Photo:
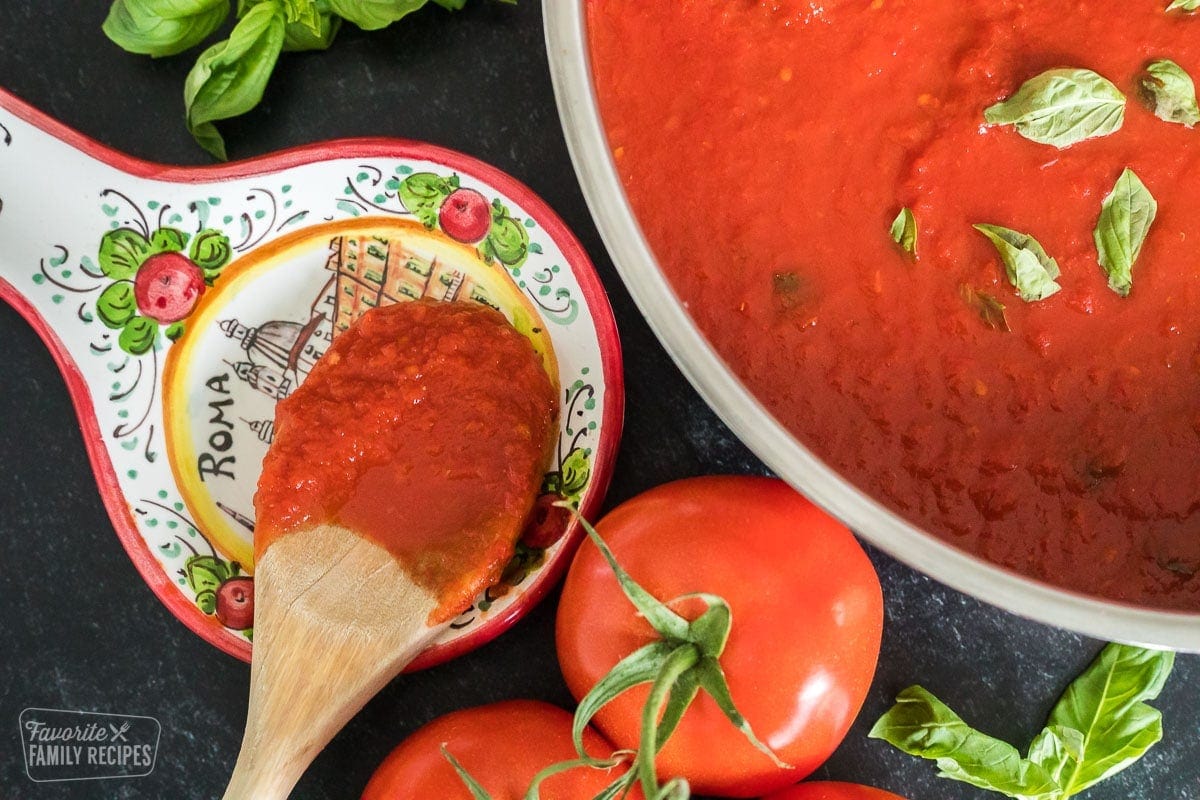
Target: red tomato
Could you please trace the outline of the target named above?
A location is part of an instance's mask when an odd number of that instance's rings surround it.
[[[558,707],[537,701],[517,700],[460,710],[435,719],[414,732],[387,756],[366,786],[361,800],[471,800],[471,794],[441,750],[443,745],[490,794],[493,800],[521,800],[535,774],[550,764],[577,758],[571,738],[572,715]],[[616,772],[580,767],[549,778],[542,785],[541,797],[559,800],[590,800],[618,776]],[[602,737],[590,729],[585,732],[585,746],[593,757],[605,758],[614,750]]]
[[[857,784],[837,782],[806,782],[780,791],[763,798],[762,800],[906,800],[900,796],[878,789]]]
[[[734,701],[759,738],[794,769],[779,769],[736,730],[706,694],[700,694],[657,759],[661,778],[686,776],[695,793],[747,798],[778,789],[805,777],[834,751],[860,709],[875,671],[882,630],[882,594],[875,570],[851,532],[778,480],[748,477],[708,477],[680,481],[653,489],[619,506],[599,523],[598,530],[632,578],[660,600],[668,601],[685,593],[708,592],[723,596],[732,609],[732,631],[721,660]],[[655,634],[626,598],[597,548],[588,541],[579,549],[566,580],[557,617],[557,657],[572,694],[579,699],[622,658],[653,639]],[[649,688],[642,685],[620,696],[595,717],[596,727],[621,748],[638,747],[639,717]],[[695,616],[694,602],[675,609],[686,616]]]

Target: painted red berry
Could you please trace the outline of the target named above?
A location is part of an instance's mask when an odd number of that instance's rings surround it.
[[[217,589],[215,614],[218,620],[226,627],[237,630],[243,630],[253,626],[254,599],[254,586],[252,578],[243,576],[228,579]]]
[[[478,242],[486,236],[491,226],[491,209],[485,197],[480,193],[472,189],[460,188],[448,195],[439,211],[439,224],[442,230],[453,239],[466,243]]]
[[[564,499],[556,494],[549,493],[538,496],[520,541],[528,547],[541,549],[548,548],[559,540],[566,532],[571,516],[569,510],[554,504],[560,502]]]
[[[199,267],[182,253],[170,252],[153,255],[147,259],[138,270],[134,284],[136,302],[140,313],[162,324],[171,324],[186,318],[195,307],[205,288],[202,272]]]

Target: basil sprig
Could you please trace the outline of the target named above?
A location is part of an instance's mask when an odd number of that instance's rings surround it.
[[[1126,99],[1117,87],[1099,74],[1087,69],[1065,68],[1046,71],[1025,82],[1012,97],[987,108],[984,113],[985,120],[991,125],[1012,125],[1019,134],[1035,142],[1065,148],[1089,138],[1108,135],[1120,129],[1124,120]]]
[[[901,247],[908,254],[915,257],[917,250],[917,230],[915,216],[909,207],[905,207],[899,213],[891,225],[890,232],[893,241]]]
[[[1165,121],[1180,124],[1190,128],[1200,122],[1200,114],[1193,80],[1187,72],[1175,62],[1168,59],[1160,59],[1150,63],[1137,82],[1142,98],[1157,117]]]
[[[1042,300],[1058,292],[1061,288],[1055,279],[1061,274],[1058,264],[1033,237],[1011,229],[991,224],[977,224],[973,226],[987,237],[996,248],[1005,267],[1006,275],[1023,300],[1030,302]]]
[[[1132,268],[1139,256],[1145,240],[1157,214],[1157,201],[1133,170],[1126,168],[1102,203],[1101,212],[1094,234],[1100,265],[1108,277],[1108,287],[1122,296],[1128,296],[1132,285]]]
[[[218,29],[230,11],[229,0],[173,0],[169,3],[158,0],[114,0],[102,29],[109,38],[129,52],[159,57],[177,54],[198,45]]]
[[[382,28],[429,4],[430,0],[236,0],[237,22],[228,39],[208,47],[200,56],[185,82],[185,105],[188,128],[201,146],[218,158],[226,159],[225,143],[213,123],[249,112],[259,103],[281,52],[326,49],[331,45],[344,19],[368,31]],[[231,0],[113,0],[102,30],[113,42],[129,52],[159,57],[177,54],[201,44],[220,28],[231,10]],[[451,12],[463,8],[467,0],[431,0]],[[497,0],[512,4],[517,0]]]
[[[1162,738],[1161,713],[1145,703],[1159,696],[1174,663],[1174,653],[1110,643],[1068,688],[1052,710],[1043,730],[1033,739],[1024,758],[1014,746],[972,728],[933,695],[918,685],[901,691],[894,706],[874,726],[868,736],[884,740],[906,753],[936,761],[940,776],[1023,800],[1066,800],[1133,764]]]

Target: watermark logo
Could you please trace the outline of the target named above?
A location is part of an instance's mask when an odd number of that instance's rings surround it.
[[[161,729],[160,723],[152,717],[97,713],[54,709],[27,708],[18,716],[27,775],[33,781],[40,782],[142,777],[150,774],[155,764]]]

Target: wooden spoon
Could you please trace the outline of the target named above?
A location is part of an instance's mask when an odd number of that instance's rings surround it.
[[[557,393],[531,346],[498,313],[477,304],[417,302],[373,310],[335,341],[302,386],[277,408],[275,440],[265,460],[257,494],[255,642],[246,732],[225,800],[285,798],[312,759],[353,714],[449,624],[503,570],[533,504],[555,431]]]

